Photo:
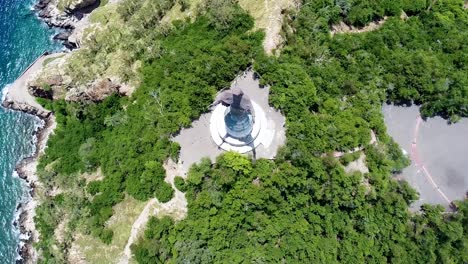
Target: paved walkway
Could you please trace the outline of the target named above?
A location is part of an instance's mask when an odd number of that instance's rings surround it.
[[[32,95],[29,94],[27,84],[38,72],[42,69],[44,61],[49,58],[52,58],[64,55],[61,53],[52,54],[39,57],[13,84],[9,87],[6,95],[6,99],[14,102],[19,105],[26,105],[31,106],[37,109],[42,112],[49,112],[41,106]]]
[[[270,135],[273,139],[268,146],[260,145],[255,150],[255,154],[256,158],[265,158],[270,159],[274,158],[279,147],[284,145],[286,139],[284,126],[285,122],[284,116],[273,108],[269,106],[269,87],[260,88],[259,84],[259,80],[254,78],[254,73],[251,71],[246,71],[245,73],[234,80],[230,87],[238,87],[261,107],[267,116],[266,127],[269,131],[276,131]],[[210,134],[210,123],[211,113],[202,114],[200,118],[192,123],[192,127],[181,130],[180,134],[172,139],[181,145],[180,160],[184,171],[187,172],[191,165],[198,162],[204,157],[209,157],[212,161],[223,152],[213,141]],[[247,155],[254,155],[250,151]]]
[[[419,107],[400,107],[384,105],[383,112],[388,132],[394,139],[410,156],[412,164],[403,170],[402,176],[414,188],[420,193],[420,199],[412,204],[411,210],[418,210],[421,205],[425,203],[442,205],[448,209],[451,201],[463,199],[468,189],[468,119],[462,119],[457,124],[448,125],[446,120],[439,117],[429,119],[425,122],[419,117]]]

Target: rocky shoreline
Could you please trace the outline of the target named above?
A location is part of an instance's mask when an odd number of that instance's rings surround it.
[[[19,102],[7,96],[1,105],[8,109],[19,111],[32,115],[40,119],[40,124],[34,132],[33,136],[35,145],[35,149],[32,155],[21,160],[16,166],[15,170],[19,178],[23,179],[29,188],[29,196],[27,200],[22,201],[17,205],[15,214],[18,216],[13,223],[14,227],[18,228],[20,232],[20,242],[17,249],[20,258],[16,260],[16,264],[29,263],[37,263],[37,253],[33,246],[34,243],[38,241],[39,234],[36,230],[34,221],[35,209],[38,204],[36,197],[36,188],[41,186],[36,173],[36,168],[39,156],[44,152],[48,138],[53,131],[56,125],[55,120],[55,116],[50,112],[37,108],[26,103]]]
[[[79,47],[79,38],[74,32],[77,27],[82,24],[78,23],[83,20],[96,8],[100,5],[100,0],[75,0],[70,2],[68,6],[59,8],[60,4],[60,0],[40,0],[34,5],[33,9],[39,18],[50,27],[63,29],[63,31],[55,35],[53,39],[61,42],[67,49],[72,50]],[[75,31],[81,31],[80,29]]]
[[[17,264],[28,263],[36,263],[38,255],[36,250],[34,249],[33,244],[38,241],[39,235],[35,227],[34,219],[35,215],[35,209],[38,204],[36,197],[36,188],[40,187],[41,185],[36,174],[36,168],[39,156],[43,153],[49,136],[55,127],[55,118],[51,113],[47,118],[36,116],[41,119],[41,125],[37,127],[34,133],[35,146],[35,150],[32,156],[27,157],[18,163],[15,170],[20,178],[25,181],[29,188],[29,196],[27,200],[19,203],[16,209],[16,214],[18,215],[13,224],[20,232],[20,242],[18,246],[17,251],[20,257],[16,262]],[[29,114],[34,114],[29,112],[25,112]]]
[[[27,200],[19,203],[16,208],[16,218],[12,224],[20,230],[20,242],[17,249],[20,258],[16,260],[16,264],[31,263],[36,263],[38,259],[38,254],[33,245],[38,241],[39,235],[35,227],[34,219],[35,215],[35,209],[38,204],[36,189],[40,188],[41,184],[36,173],[36,168],[40,155],[44,153],[48,138],[56,127],[55,116],[50,112],[38,105],[30,94],[24,91],[12,96],[6,95],[1,105],[8,109],[19,111],[35,116],[41,120],[41,125],[34,131],[35,150],[32,155],[20,161],[16,166],[15,170],[19,177],[24,180],[29,187],[29,196]],[[40,0],[34,6],[34,10],[39,18],[49,26],[63,29],[64,31],[54,36],[54,39],[62,42],[65,47],[70,50],[78,48],[79,44],[77,44],[79,38],[73,34],[77,24],[89,13],[99,5],[99,0],[81,0],[73,1],[70,6],[65,8],[63,12],[58,9],[58,0]],[[22,78],[28,79],[26,72],[35,64],[42,63],[39,59],[44,56],[41,56],[19,77],[17,81]],[[27,85],[24,80],[20,80],[18,88],[27,90]],[[35,73],[36,69],[30,69]]]

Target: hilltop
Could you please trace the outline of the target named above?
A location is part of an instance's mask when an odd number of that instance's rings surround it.
[[[35,245],[40,263],[62,262],[79,263],[221,263],[225,262],[352,263],[374,262],[431,263],[463,263],[467,261],[466,229],[467,201],[454,201],[454,212],[446,213],[442,206],[424,205],[418,214],[407,209],[419,196],[407,183],[393,178],[410,162],[387,132],[381,109],[382,103],[419,104],[423,118],[438,115],[452,122],[468,116],[468,45],[468,15],[461,1],[321,1],[125,0],[85,4],[93,7],[91,12],[77,12],[85,7],[74,1],[49,2],[42,10],[54,9],[47,21],[56,21],[55,16],[66,16],[58,25],[72,30],[63,40],[76,46],[72,51],[43,60],[41,69],[26,85],[42,106],[53,113],[57,126],[38,162],[37,172],[41,185],[36,198],[39,202],[35,222],[40,236]],[[269,104],[286,116],[286,142],[273,160],[257,159],[232,152],[223,153],[214,160],[203,159],[185,172],[179,161],[180,145],[172,139],[208,110],[214,96],[248,68],[252,68],[262,86],[269,86]],[[70,27],[62,21],[73,21]]]

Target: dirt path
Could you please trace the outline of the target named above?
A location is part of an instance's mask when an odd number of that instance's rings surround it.
[[[351,154],[360,151],[364,150],[365,147],[357,147],[347,152],[339,152],[337,151],[333,152],[333,157],[337,158],[341,157],[346,154]],[[369,145],[374,145],[376,142],[377,144],[377,138],[374,131],[372,129],[371,131],[371,139],[369,143]],[[324,155],[321,156],[325,156],[325,153]]]
[[[349,33],[360,33],[373,31],[379,29],[385,22],[388,18],[386,15],[384,18],[374,22],[370,22],[370,23],[363,27],[359,28],[345,24],[344,22],[340,22],[339,24],[333,25],[332,24],[332,29],[330,32],[331,35]]]
[[[143,210],[142,212],[134,223],[133,223],[130,236],[124,249],[124,255],[119,262],[119,264],[124,264],[129,263],[129,261],[131,257],[131,251],[130,247],[135,241],[139,233],[139,231],[143,229],[146,225],[148,221],[151,214],[151,209],[158,203],[157,199],[151,199],[146,205]]]
[[[185,175],[182,166],[171,160],[169,160],[164,163],[164,167],[166,170],[166,176],[165,181],[171,184],[174,190],[175,190],[173,199],[166,203],[161,203],[155,198],[151,199],[145,206],[143,210],[134,223],[133,223],[130,235],[124,249],[123,255],[119,261],[119,264],[128,264],[131,258],[132,258],[131,245],[138,240],[151,216],[163,216],[168,215],[174,218],[174,220],[179,221],[185,218],[188,210],[187,205],[187,201],[184,194],[177,189],[174,184],[174,178],[179,175]]]
[[[283,10],[298,8],[296,6],[298,1],[294,0],[264,0],[260,1],[256,0],[240,0],[239,3],[242,8],[250,13],[255,20],[255,27],[258,29],[263,29],[265,32],[265,37],[263,45],[264,49],[267,54],[272,54],[274,50],[278,48],[282,41],[281,34],[280,36],[283,22]]]

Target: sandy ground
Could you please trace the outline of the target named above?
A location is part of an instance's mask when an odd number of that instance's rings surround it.
[[[271,131],[275,131],[271,137],[273,137],[272,141],[269,146],[265,146],[261,145],[256,148],[255,158],[263,158],[270,159],[274,158],[279,147],[283,145],[286,140],[284,124],[285,124],[285,119],[280,112],[269,106],[268,100],[269,92],[269,87],[260,88],[258,80],[254,78],[253,72],[249,70],[234,80],[230,87],[239,87],[253,100],[263,109],[267,117],[267,128]],[[192,127],[182,130],[173,140],[181,145],[180,158],[179,158],[184,174],[187,172],[191,165],[198,162],[204,157],[209,157],[213,162],[217,156],[223,152],[213,141],[210,134],[210,123],[211,113],[207,113],[202,115],[199,119],[193,122]],[[253,153],[246,153],[249,155],[253,155]]]
[[[27,83],[34,78],[37,73],[41,71],[43,67],[43,63],[46,59],[61,56],[64,54],[62,53],[56,53],[40,57],[9,87],[6,95],[6,101],[12,101],[19,105],[25,105],[30,106],[42,112],[49,112],[40,105],[40,104],[36,102],[35,98],[29,94],[28,90]]]
[[[280,34],[283,22],[283,10],[292,9],[296,9],[299,1],[295,0],[239,0],[239,5],[244,9],[248,11],[251,16],[255,19],[255,27],[265,31],[265,37],[263,45],[264,49],[267,54],[272,54],[275,49],[279,48],[279,47],[283,41]]]
[[[180,133],[172,140],[180,144],[181,148],[179,160],[183,167],[184,174],[180,176],[186,175],[191,165],[200,161],[204,157],[208,157],[213,160],[224,151],[214,143],[211,137],[209,127],[210,123],[211,113],[202,114],[200,118],[192,123],[192,127],[186,129],[182,129]]]
[[[387,125],[388,132],[394,139],[410,156],[412,164],[404,169],[401,176],[411,184],[420,194],[420,199],[412,204],[411,209],[416,211],[423,203],[440,204],[449,209],[450,201],[464,199],[468,186],[468,119],[462,119],[457,124],[448,125],[446,120],[439,117],[429,119],[425,122],[419,118],[419,107],[401,107],[384,105],[383,110],[385,121]]]
[[[366,155],[363,153],[361,153],[360,157],[356,160],[349,163],[344,169],[346,173],[360,172],[360,173],[364,174],[369,172],[369,170],[366,164]]]

